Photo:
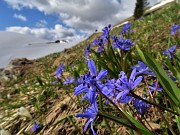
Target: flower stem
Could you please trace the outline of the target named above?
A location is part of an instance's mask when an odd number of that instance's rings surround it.
[[[131,129],[135,130],[135,127],[125,123],[126,122],[122,122],[120,121],[116,118],[111,117],[110,115],[103,112],[102,114],[102,112],[98,112],[98,115],[106,118],[118,123],[123,125]]]
[[[120,113],[124,118],[126,118],[131,125],[134,126],[134,125],[127,117],[124,113],[122,109],[121,111],[122,107],[121,109],[110,99],[108,98],[110,97],[108,97],[104,94],[103,93],[99,88],[96,83],[95,87],[96,86],[98,93],[104,97],[105,97],[105,99],[109,100],[109,101]]]

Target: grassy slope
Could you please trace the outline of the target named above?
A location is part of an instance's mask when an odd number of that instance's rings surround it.
[[[79,112],[77,107],[75,103],[71,98],[75,99],[71,93],[73,89],[69,93],[72,97],[67,96],[66,88],[60,88],[58,83],[56,86],[52,85],[52,81],[54,80],[54,74],[56,70],[60,63],[65,63],[66,67],[76,64],[84,66],[84,59],[82,59],[84,55],[84,50],[85,46],[91,43],[94,39],[100,35],[100,33],[95,33],[90,37],[73,48],[64,50],[63,52],[52,54],[37,60],[33,68],[28,71],[26,75],[15,80],[7,82],[5,86],[0,88],[0,92],[4,95],[0,101],[0,114],[5,116],[2,121],[2,126],[10,130],[14,134],[18,132],[22,129],[28,131],[33,122],[27,119],[25,120],[15,115],[15,113],[20,106],[26,106],[30,111],[36,121],[43,121],[44,126],[40,133],[43,134],[58,134],[58,132],[65,134],[77,134],[76,126],[72,126],[72,121],[78,124],[82,127],[82,121],[76,121],[74,117],[71,117],[72,114]],[[180,5],[175,5],[173,4],[163,9],[156,12],[145,17],[141,20],[132,21],[133,25],[133,29],[135,34],[131,37],[135,43],[139,45],[144,49],[149,50],[153,50],[154,54],[158,57],[158,53],[163,50],[167,46],[167,42],[171,27],[175,23],[179,24],[180,20]],[[121,28],[116,28],[111,31],[112,34],[119,35]],[[63,122],[54,127],[54,125],[57,121],[67,116],[70,115],[70,117],[65,118]],[[180,44],[180,33],[177,37],[176,43]],[[102,131],[98,131],[102,134],[106,131],[103,128]],[[7,94],[11,95],[10,99],[7,98]],[[65,72],[65,76],[68,76],[68,72]],[[172,44],[168,46],[172,46]]]

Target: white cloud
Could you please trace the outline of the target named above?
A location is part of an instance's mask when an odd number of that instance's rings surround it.
[[[38,0],[30,0],[32,1],[26,0],[3,0],[8,3],[12,8],[20,10],[24,8],[34,9],[32,8],[34,8],[46,14],[54,15],[58,15],[59,19],[68,26],[72,28],[76,29],[82,32],[88,33],[92,33],[96,29],[100,30],[105,26],[111,23],[113,25],[132,15],[134,10],[136,0]],[[149,1],[151,5],[161,0],[152,0],[153,2]]]
[[[40,21],[36,23],[35,26],[38,27],[44,27],[48,24],[47,21],[43,20],[38,20]]]
[[[83,37],[83,35],[81,36],[77,35],[76,31],[74,29],[63,27],[62,25],[58,24],[57,24],[53,27],[55,28],[49,28],[51,29],[45,28],[37,28],[21,27],[17,26],[9,27],[6,28],[6,31],[15,32],[23,34],[27,34],[34,35],[34,36],[50,40],[64,39],[71,40],[81,38]]]
[[[16,14],[16,12],[13,16],[13,17],[21,20],[22,21],[27,21],[27,18],[24,16],[20,14]]]

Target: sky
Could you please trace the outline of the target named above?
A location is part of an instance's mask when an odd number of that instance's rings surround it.
[[[132,15],[134,10],[136,0],[0,0],[0,31],[16,32],[21,34],[25,34],[32,35],[36,37],[45,39],[50,40],[64,39],[68,40],[79,39],[83,37],[86,37],[92,34],[96,30],[101,31],[103,27],[109,24],[114,25]],[[155,4],[161,0],[149,0],[150,4],[151,5]]]

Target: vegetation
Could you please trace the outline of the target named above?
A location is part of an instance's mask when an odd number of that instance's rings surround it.
[[[136,0],[136,5],[134,11],[134,18],[137,19],[141,18],[143,15],[145,8],[148,6],[149,2],[148,4],[147,0]]]
[[[11,134],[105,134],[151,134],[180,134],[180,99],[179,95],[180,85],[180,23],[180,13],[180,5],[173,3],[165,8],[154,13],[144,17],[140,20],[133,21],[120,27],[113,28],[109,25],[103,29],[102,33],[96,33],[87,39],[71,49],[67,49],[62,52],[49,55],[36,61],[33,68],[24,76],[4,83],[0,91],[2,96],[0,99],[0,124],[3,129],[11,132]],[[77,117],[84,117],[88,119],[77,118]]]

